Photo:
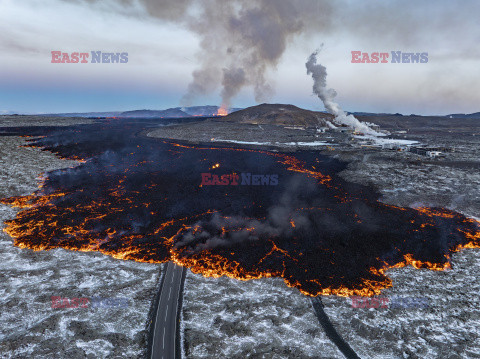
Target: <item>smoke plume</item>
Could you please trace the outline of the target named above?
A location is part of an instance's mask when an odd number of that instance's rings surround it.
[[[422,46],[433,38],[440,43],[446,43],[445,48],[458,46],[459,40],[467,36],[453,36],[451,27],[445,27],[444,23],[455,23],[455,31],[471,34],[476,18],[472,16],[474,1],[462,7],[439,6],[434,2],[424,2],[407,6],[400,0],[392,0],[388,2],[375,1],[369,5],[348,0],[329,1],[324,0],[117,0],[62,0],[66,2],[84,3],[124,15],[142,17],[148,16],[189,30],[198,36],[200,48],[195,58],[197,66],[192,75],[192,79],[181,101],[183,107],[192,105],[196,98],[220,90],[223,108],[229,108],[232,100],[243,88],[252,87],[256,102],[265,102],[273,95],[273,85],[268,75],[279,63],[288,45],[302,36],[327,36],[336,30],[348,39],[351,35],[359,40],[359,45],[366,46],[370,38],[375,39],[372,43],[376,48],[389,49],[393,43],[400,48]],[[329,110],[337,116],[338,122],[348,124],[365,132],[366,128],[352,116],[348,116],[331,100],[334,96],[334,90],[324,90],[321,98],[328,99]],[[322,67],[318,64],[313,74],[319,72],[319,84],[316,89],[321,90]],[[471,56],[472,50],[470,44],[462,56]],[[308,62],[315,66],[315,56]]]
[[[321,6],[325,8],[324,14],[329,14],[329,6],[322,1],[314,2],[308,0],[303,2],[286,0],[259,0],[255,1],[212,1],[202,2],[200,6],[201,15],[188,18],[186,26],[199,35],[201,48],[198,57],[200,61],[198,69],[194,71],[192,80],[181,102],[183,106],[191,105],[192,100],[211,91],[212,87],[221,86],[222,108],[229,108],[232,100],[244,87],[253,87],[256,102],[263,102],[272,96],[273,90],[267,78],[267,71],[276,67],[289,42],[297,35],[301,34],[308,27],[306,21],[311,22],[306,15],[307,10]],[[319,19],[320,22],[328,23],[327,19]]]
[[[123,6],[132,8],[135,3],[140,4],[150,16],[179,25],[198,35],[200,48],[195,59],[198,65],[192,74],[192,79],[181,101],[181,106],[191,106],[197,97],[209,94],[219,89],[222,100],[222,108],[229,108],[234,97],[245,87],[253,88],[255,102],[266,102],[273,94],[273,88],[267,75],[268,70],[275,69],[288,45],[295,37],[307,31],[314,33],[325,29],[331,26],[332,4],[326,0],[251,0],[247,1],[237,0],[226,1],[222,0],[166,0],[162,1],[152,0],[115,0]],[[83,0],[89,2],[98,2],[98,0]]]
[[[338,124],[343,124],[365,134],[373,135],[377,136],[381,134],[373,130],[367,125],[357,119],[351,114],[347,115],[340,106],[340,105],[333,100],[337,94],[335,90],[331,88],[327,88],[326,79],[327,76],[326,67],[318,63],[317,62],[317,57],[319,50],[317,50],[311,54],[306,64],[307,74],[311,74],[314,81],[313,92],[320,98],[328,112],[335,116],[334,121]]]
[[[278,203],[270,207],[265,218],[261,220],[238,215],[232,216],[223,216],[216,211],[212,217],[198,222],[190,229],[176,238],[175,248],[181,251],[183,256],[197,254],[203,251],[223,247],[230,247],[236,244],[244,242],[266,241],[272,238],[292,238],[295,231],[311,231],[314,225],[309,217],[297,208],[307,208],[311,205],[306,198],[313,198],[317,189],[312,179],[299,176],[294,176],[288,183],[285,190],[278,199]],[[314,204],[320,206],[318,201]]]

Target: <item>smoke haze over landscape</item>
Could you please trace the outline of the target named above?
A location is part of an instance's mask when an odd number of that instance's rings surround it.
[[[82,1],[48,0],[39,7],[30,0],[20,3],[0,2],[0,28],[5,35],[0,41],[2,78],[0,111],[38,111],[61,112],[72,111],[128,110],[142,108],[162,108],[195,104],[213,103],[226,106],[247,106],[257,102],[294,103],[303,107],[322,109],[309,95],[309,81],[302,70],[303,59],[320,43],[326,43],[322,63],[329,68],[331,86],[340,93],[343,107],[349,110],[382,112],[451,113],[478,111],[476,97],[479,83],[474,66],[478,53],[475,40],[480,34],[473,15],[479,7],[478,2],[468,1],[457,7],[445,1],[406,4],[397,0],[386,5],[381,2],[286,0],[225,1],[107,1]],[[99,67],[49,64],[52,50],[65,51],[128,51],[130,62],[124,66],[103,65]],[[430,61],[423,66],[350,64],[350,54],[352,50],[428,52]],[[97,19],[96,28],[88,29],[82,25],[82,19]],[[39,15],[50,19],[54,27],[34,19]],[[33,31],[43,35],[33,42],[29,34]],[[110,93],[98,102],[98,94]],[[31,99],[28,103],[23,100],[28,93]]]

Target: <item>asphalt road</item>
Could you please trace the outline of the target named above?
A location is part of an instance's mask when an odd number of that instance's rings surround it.
[[[340,335],[332,324],[324,310],[324,307],[320,296],[316,297],[312,297],[311,300],[314,309],[318,319],[324,330],[327,336],[338,348],[347,359],[361,359],[348,344]]]
[[[178,266],[171,262],[168,262],[164,278],[162,284],[157,309],[154,320],[152,347],[150,359],[174,359],[180,356],[177,350],[176,340],[180,340],[177,336],[179,321],[178,313],[180,309],[182,293],[182,284],[183,278],[186,272],[185,268]]]

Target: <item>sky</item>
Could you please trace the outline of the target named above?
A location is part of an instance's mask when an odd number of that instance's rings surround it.
[[[305,63],[312,52],[321,46],[318,61],[328,69],[327,86],[337,91],[336,101],[346,110],[351,111],[441,115],[453,113],[480,112],[480,27],[477,22],[480,11],[480,2],[465,0],[456,2],[444,0],[431,1],[277,0],[164,0],[0,0],[0,113],[48,113],[158,109],[188,105],[218,105],[245,107],[264,102],[293,104],[307,109],[324,110],[323,104],[312,93],[312,78],[306,74]],[[352,63],[352,50],[370,53],[398,51],[428,54],[428,63]],[[90,63],[56,63],[52,63],[52,50],[66,53],[100,51],[107,53],[128,53],[128,63]]]

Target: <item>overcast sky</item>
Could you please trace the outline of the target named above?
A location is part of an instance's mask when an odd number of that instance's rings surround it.
[[[227,0],[182,0],[170,1],[136,0],[0,0],[0,112],[13,111],[22,113],[75,112],[168,108],[181,104],[201,105],[210,104],[219,105],[227,99],[231,106],[240,107],[253,105],[260,101],[275,103],[290,103],[305,108],[323,110],[323,105],[312,93],[312,78],[306,75],[305,63],[309,55],[323,43],[318,61],[328,68],[327,85],[338,91],[337,100],[345,110],[353,111],[430,114],[466,113],[480,111],[480,27],[478,23],[480,1],[358,1],[292,0],[294,8],[290,8],[282,0],[232,1],[229,8]],[[51,64],[51,51],[74,52],[128,52],[128,63],[104,64]],[[352,50],[368,52],[428,52],[428,63],[400,64],[364,64],[350,63]],[[226,84],[225,75],[230,69],[232,74],[242,73],[241,81],[227,77],[235,83]]]

